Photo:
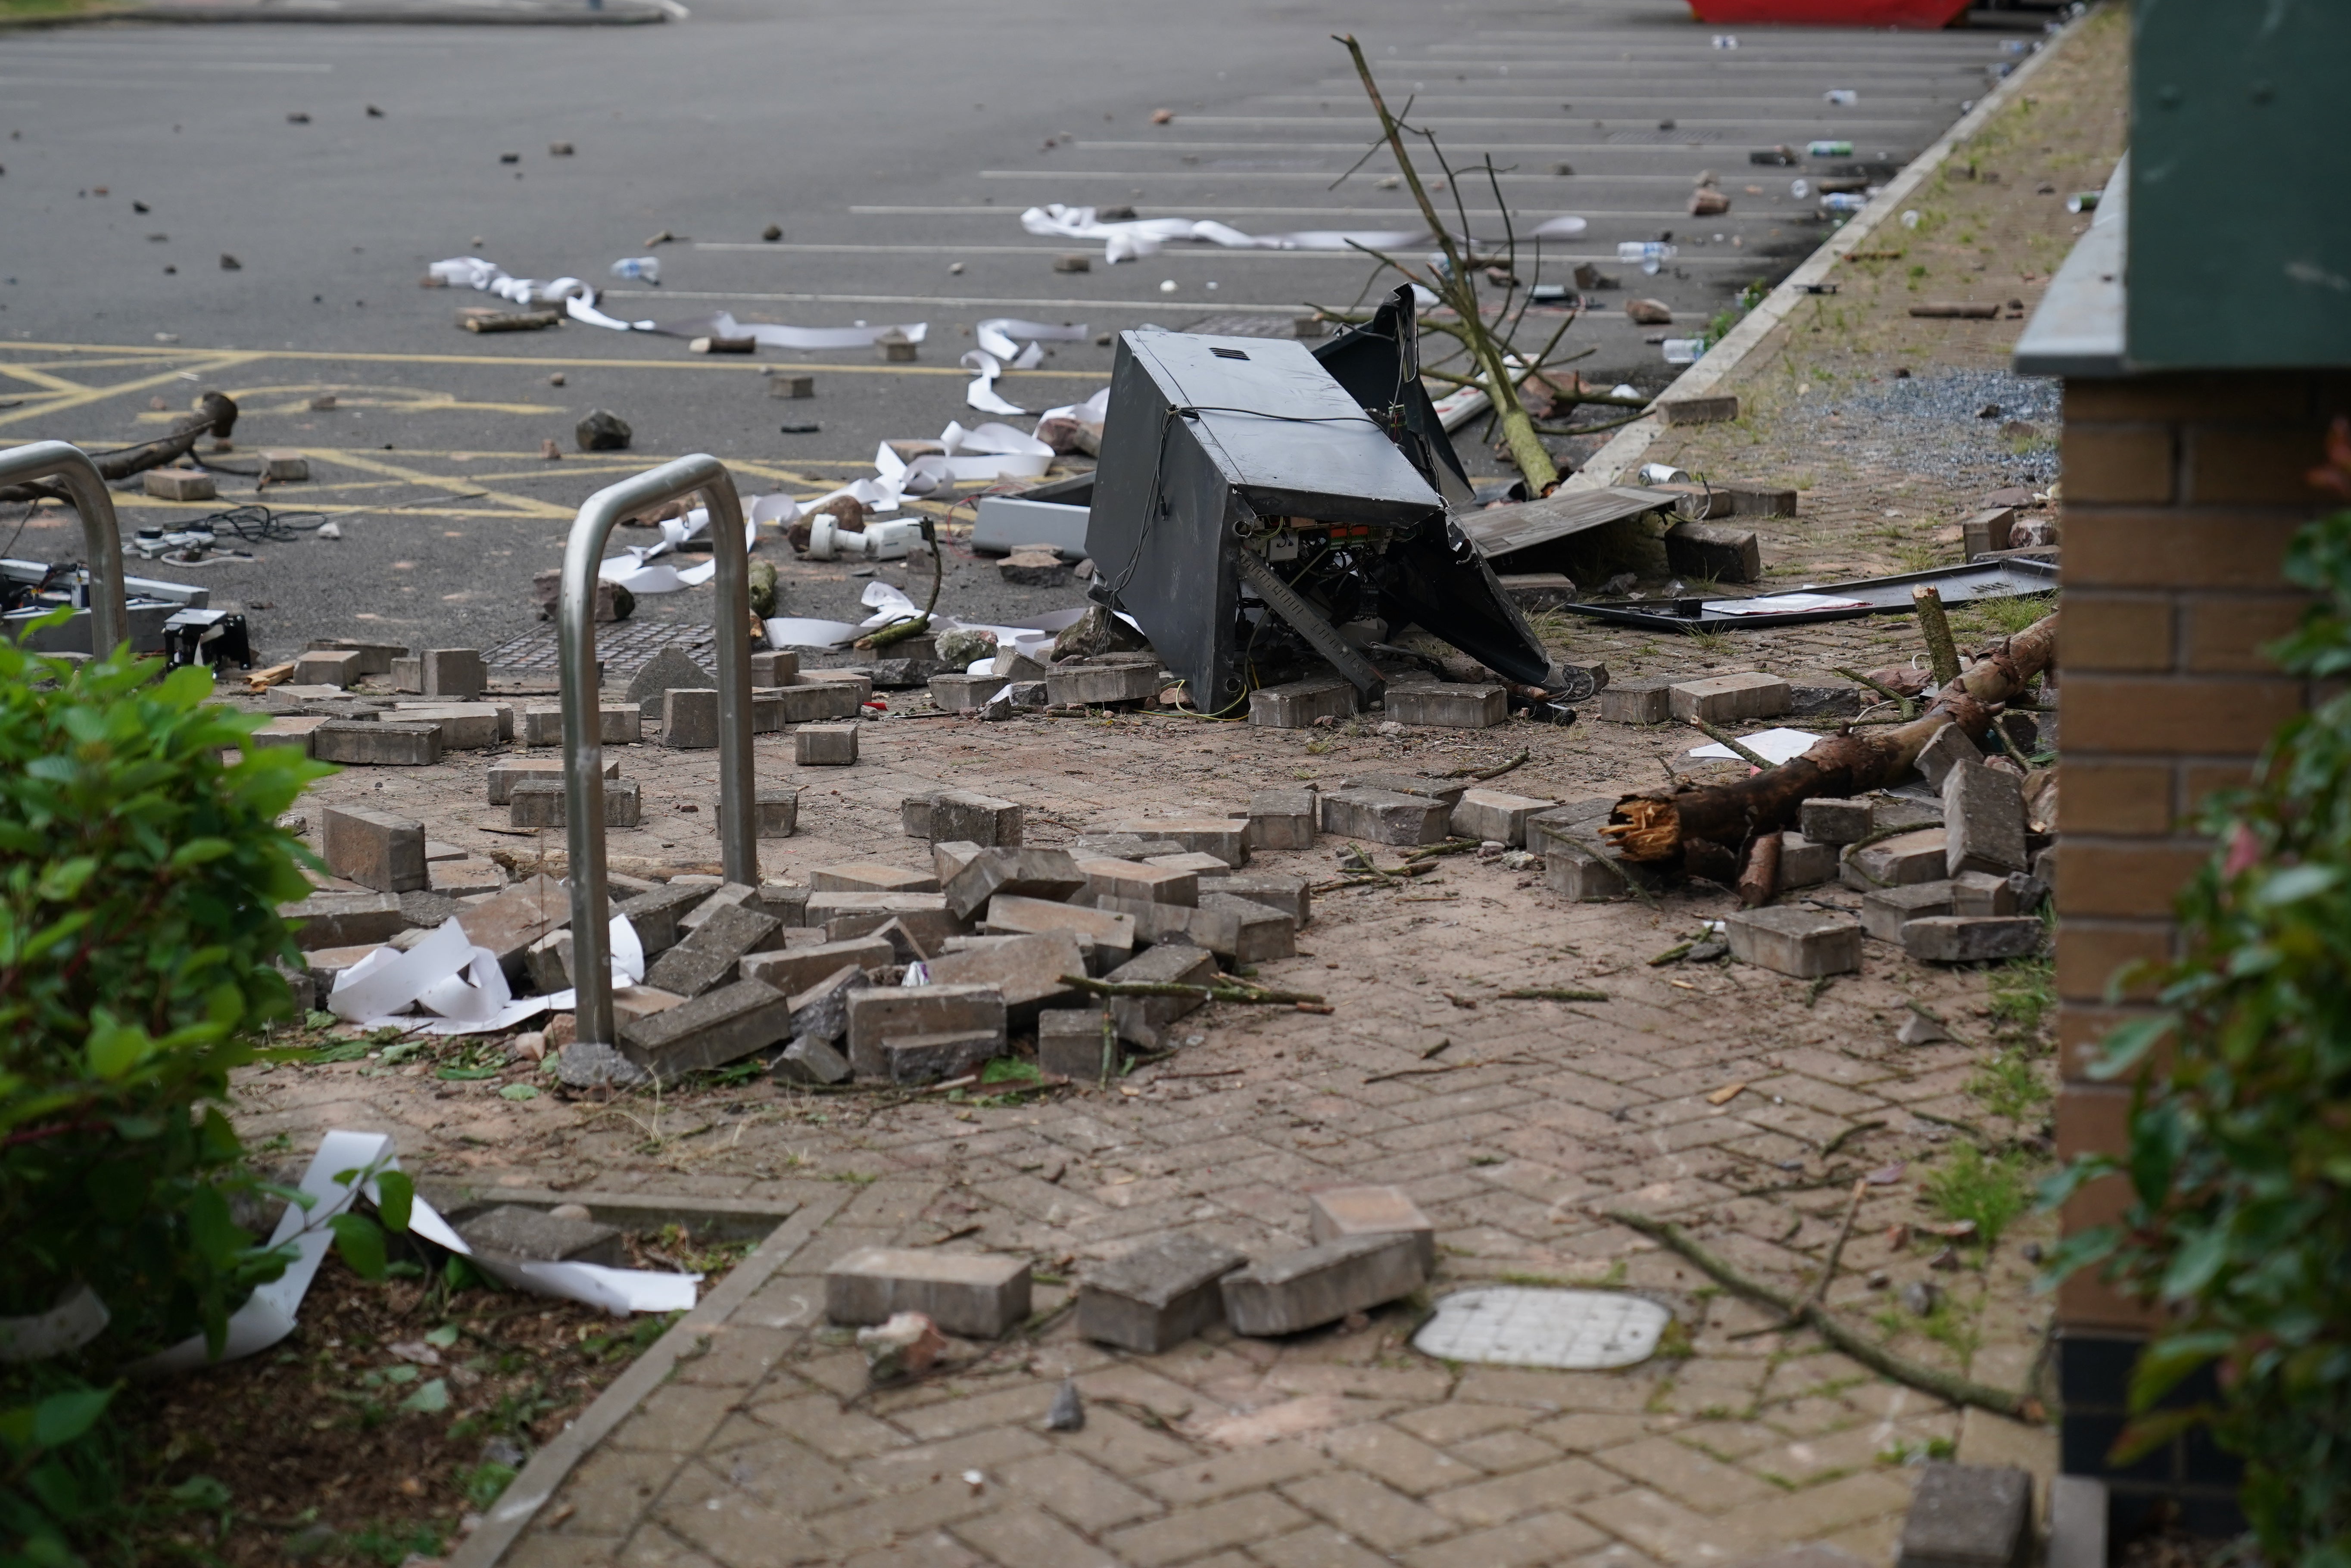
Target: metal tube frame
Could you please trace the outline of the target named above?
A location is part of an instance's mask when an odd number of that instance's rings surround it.
[[[685,456],[597,492],[580,508],[569,536],[559,587],[559,630],[577,1039],[583,1042],[613,1044],[601,711],[594,627],[599,567],[607,536],[622,517],[640,515],[697,493],[707,509],[716,566],[714,617],[719,716],[719,812],[724,874],[729,881],[756,885],[758,879],[751,741],[748,565],[742,505],[729,471],[713,455]]]
[[[92,460],[78,447],[65,441],[45,441],[0,452],[0,482],[16,483],[52,478],[67,492],[82,523],[89,575],[93,657],[105,658],[124,644],[130,634],[118,521],[109,489]]]

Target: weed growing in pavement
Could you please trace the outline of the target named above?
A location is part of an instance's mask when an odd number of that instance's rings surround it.
[[[2011,961],[1991,971],[1991,1008],[1995,1032],[2011,1040],[2036,1040],[2045,1020],[2053,1013],[2056,1003],[2053,957],[2041,956]]]
[[[1949,615],[1955,635],[1966,639],[1987,640],[2014,635],[2039,620],[2048,608],[2045,598],[2018,595],[2008,595],[1974,600],[1964,607],[1954,609]]]
[[[394,1568],[413,1557],[437,1558],[442,1554],[444,1537],[440,1531],[430,1526],[393,1527],[371,1524],[332,1543],[340,1547],[339,1554],[382,1563],[387,1568]]]
[[[1991,1114],[2021,1125],[2053,1098],[2053,1092],[2039,1071],[2039,1054],[2023,1045],[2011,1045],[1994,1052],[1965,1086]]]
[[[1956,1443],[1949,1438],[1938,1437],[1925,1439],[1900,1439],[1880,1451],[1877,1457],[1880,1463],[1894,1466],[1916,1466],[1930,1462],[1949,1460],[1956,1456]]]
[[[2022,1153],[1989,1158],[1972,1142],[1958,1142],[1945,1160],[1926,1176],[1923,1185],[1926,1197],[1949,1220],[1974,1222],[1980,1241],[1986,1249],[1995,1245],[2006,1228],[2032,1206],[2032,1182],[2026,1158]]]

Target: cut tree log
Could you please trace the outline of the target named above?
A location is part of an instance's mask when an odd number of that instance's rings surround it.
[[[172,433],[154,441],[91,457],[101,478],[110,483],[175,462],[187,455],[206,432],[225,441],[230,435],[240,411],[233,400],[215,391],[201,394],[195,410],[175,421]],[[0,504],[17,504],[45,499],[71,500],[65,490],[38,483],[0,486]]]
[[[1946,687],[1918,719],[1865,736],[1846,728],[1779,767],[1729,784],[1626,796],[1614,807],[1602,835],[1625,860],[1647,864],[1679,861],[1693,874],[1726,881],[1735,878],[1740,855],[1755,836],[1793,826],[1805,798],[1851,796],[1891,785],[1911,770],[1921,749],[1945,723],[1956,723],[1972,740],[1981,740],[1999,706],[2022,695],[2033,676],[2055,666],[2059,618],[2054,613],[2007,640],[2000,649]],[[1730,878],[1719,874],[1726,855],[1734,867]]]

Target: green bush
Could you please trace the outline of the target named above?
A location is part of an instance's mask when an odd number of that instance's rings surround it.
[[[0,1234],[9,1238],[9,1266],[0,1272],[0,1315],[46,1312],[77,1281],[90,1284],[115,1317],[110,1337],[126,1350],[167,1342],[199,1328],[214,1335],[254,1282],[275,1272],[231,1221],[227,1189],[243,1179],[240,1144],[221,1112],[230,1069],[251,1059],[256,1026],[290,1010],[291,995],[272,961],[299,957],[275,909],[308,892],[298,845],[276,821],[322,768],[292,750],[248,745],[259,719],[212,705],[208,674],[186,668],[156,681],[157,662],[120,656],[91,663],[45,657],[0,642]]]
[[[85,662],[41,656],[0,640],[0,1316],[37,1315],[86,1284],[110,1310],[107,1332],[77,1355],[0,1371],[0,1563],[70,1563],[67,1538],[115,1506],[102,1416],[114,1366],[201,1330],[216,1346],[230,1313],[285,1263],[232,1220],[231,1199],[256,1186],[223,1111],[231,1069],[253,1059],[259,1025],[290,1011],[291,996],[273,961],[298,956],[275,906],[307,894],[299,846],[276,821],[321,768],[291,750],[249,748],[258,719],[208,705],[209,676],[123,656]]]
[[[2129,1184],[2130,1205],[2119,1222],[2074,1235],[2052,1262],[2052,1279],[2091,1266],[2160,1312],[2168,1327],[2141,1354],[2131,1386],[2134,1421],[2116,1454],[2126,1459],[2199,1424],[2246,1463],[2241,1500],[2268,1562],[2316,1568],[2351,1565],[2351,695],[2338,695],[2281,728],[2250,789],[2218,804],[2207,822],[2217,849],[2179,902],[2189,955],[2161,973],[2160,1013],[2123,1027],[2109,1040],[2099,1075],[2137,1076],[2125,1157],[2080,1160],[2053,1181],[2044,1200],[2058,1204],[2086,1181],[2118,1172]],[[2292,673],[2335,682],[2351,671],[2351,510],[2308,524],[2288,556],[2289,576],[2323,595],[2298,633],[2271,650]],[[2326,482],[2351,495],[2351,431],[2337,425]],[[2219,1395],[2198,1404],[2162,1403],[2189,1376],[2210,1367]],[[2149,1063],[2158,1045],[2170,1052],[2168,1069]]]

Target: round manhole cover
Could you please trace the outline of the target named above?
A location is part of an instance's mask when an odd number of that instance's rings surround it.
[[[1425,1354],[1448,1360],[1567,1369],[1606,1369],[1632,1366],[1652,1355],[1671,1313],[1655,1302],[1625,1293],[1516,1287],[1481,1287],[1455,1292],[1440,1300],[1436,1314],[1416,1334],[1413,1344]]]

